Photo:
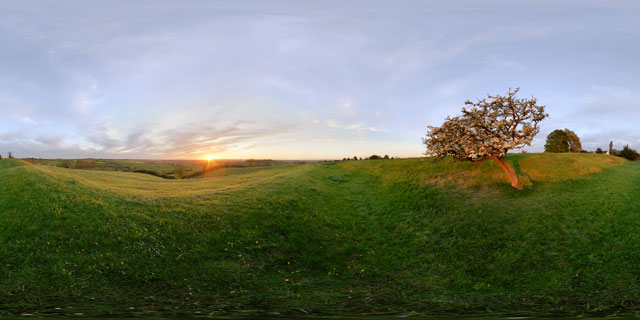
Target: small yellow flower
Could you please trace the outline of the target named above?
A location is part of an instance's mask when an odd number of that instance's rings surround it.
[[[242,254],[237,255],[240,257],[242,257]]]
[[[366,270],[362,269],[361,270],[360,272],[364,272]]]
[[[124,264],[124,261],[121,261],[121,264]]]
[[[290,265],[292,263],[288,261],[287,264]]]
[[[285,282],[289,282],[289,279],[284,279]]]

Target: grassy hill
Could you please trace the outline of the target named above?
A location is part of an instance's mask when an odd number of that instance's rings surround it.
[[[249,310],[300,313],[422,312],[431,313],[455,311],[514,313],[573,313],[640,309],[640,164],[601,155],[566,154],[560,155],[532,154],[507,157],[527,186],[523,192],[510,188],[498,166],[489,161],[479,165],[420,159],[361,161],[269,167],[202,179],[168,180],[137,173],[78,170],[35,165],[17,160],[0,160],[0,313],[124,314],[128,313],[203,314]]]

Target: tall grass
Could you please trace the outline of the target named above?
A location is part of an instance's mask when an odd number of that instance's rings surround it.
[[[167,180],[137,173],[86,171],[33,165],[14,160],[0,160],[0,313],[124,314],[139,313],[186,314],[232,312],[236,310],[278,311],[288,313],[439,312],[574,313],[639,309],[640,219],[640,166],[599,155],[530,155],[509,158],[521,175],[529,177],[532,185],[523,191],[513,190],[491,162],[476,166],[419,159],[367,161],[278,166],[195,180]]]

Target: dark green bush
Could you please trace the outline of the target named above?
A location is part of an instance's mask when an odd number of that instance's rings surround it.
[[[632,149],[627,145],[622,148],[624,149],[614,154],[617,156],[633,161],[640,159],[640,155],[636,150]]]
[[[545,152],[560,153],[564,153],[569,152],[569,138],[567,134],[564,130],[555,130],[550,133],[547,137],[546,143],[544,147],[545,147]]]
[[[187,174],[185,174],[181,176],[181,179],[186,179],[195,178],[199,177],[204,176],[205,172],[203,171],[197,171]]]
[[[176,177],[163,174],[157,172],[152,170],[141,169],[137,169],[132,172],[148,174],[152,175],[166,179],[176,179],[174,178]]]

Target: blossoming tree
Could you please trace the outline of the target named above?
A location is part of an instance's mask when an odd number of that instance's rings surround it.
[[[507,153],[511,149],[530,145],[534,137],[539,131],[538,123],[549,116],[544,111],[546,107],[537,105],[536,98],[526,99],[515,98],[519,88],[514,90],[509,90],[506,96],[497,95],[482,99],[476,102],[466,101],[461,115],[456,117],[447,117],[445,122],[439,127],[428,126],[428,131],[423,141],[427,148],[426,155],[438,158],[450,156],[459,161],[471,161],[476,164],[491,159],[497,162],[506,173],[512,186],[521,190],[516,172],[504,159]]]

